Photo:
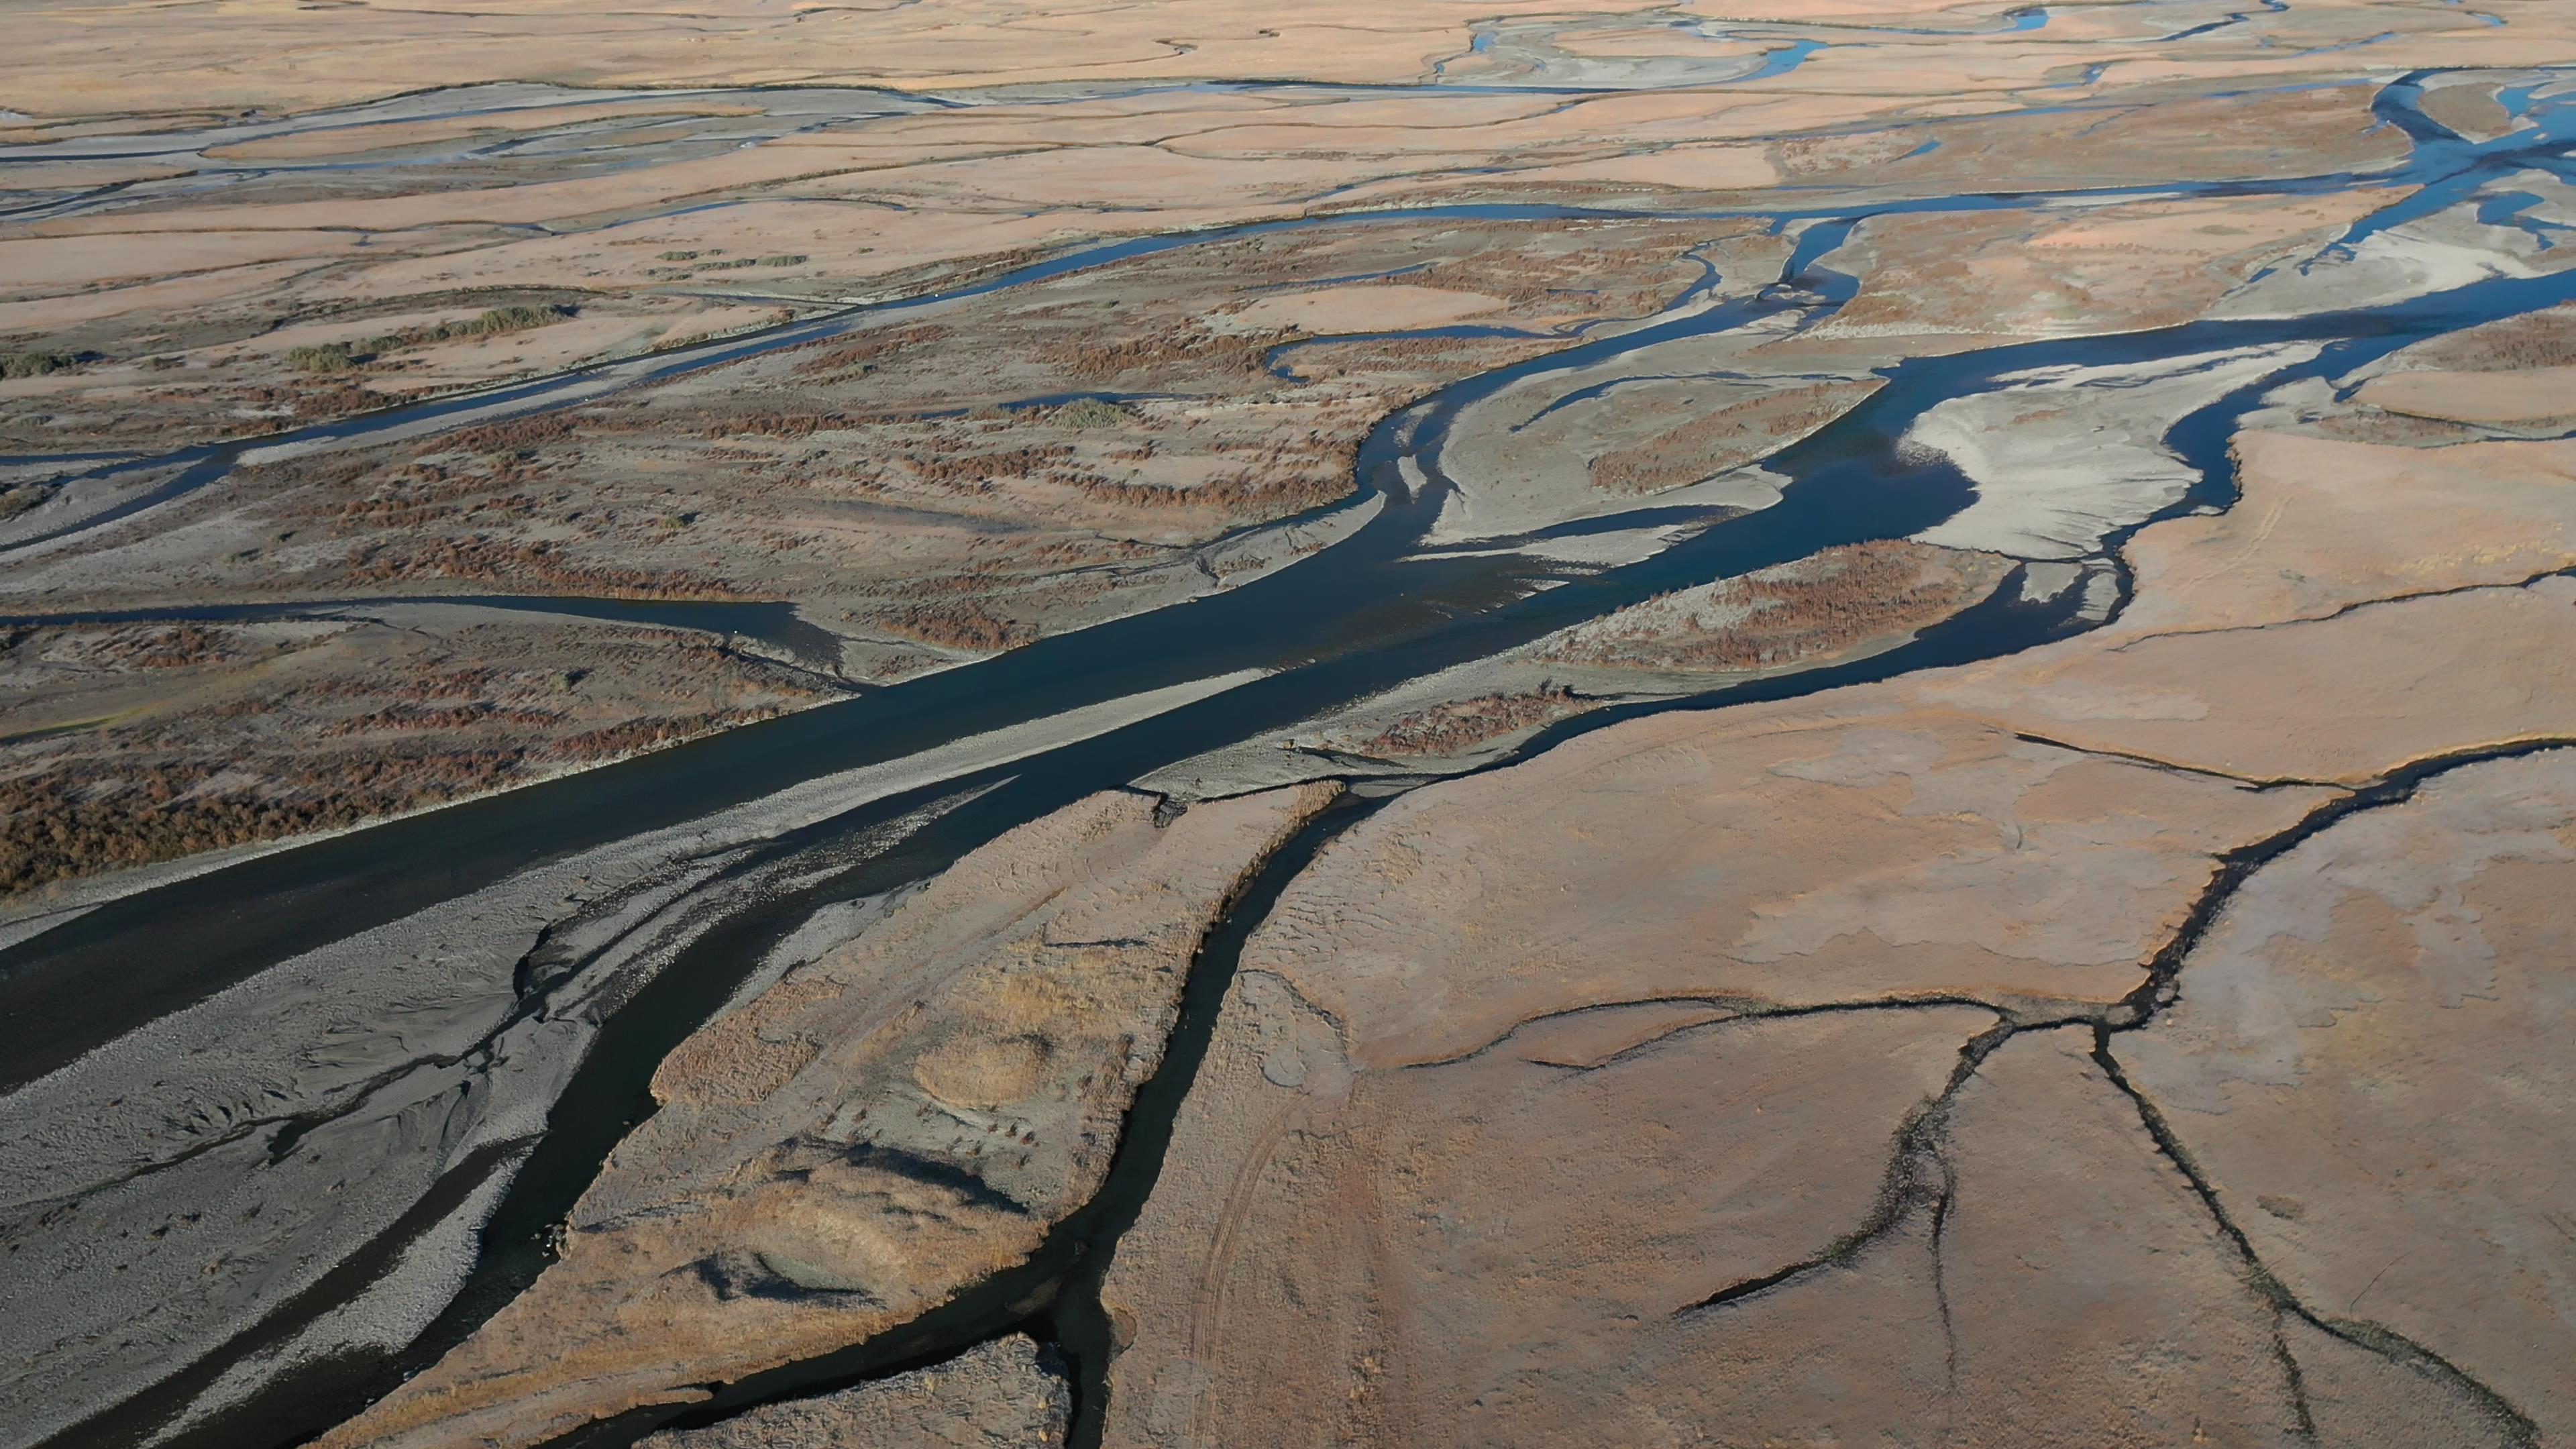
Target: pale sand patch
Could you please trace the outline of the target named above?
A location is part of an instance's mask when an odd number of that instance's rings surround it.
[[[2242,500],[2225,514],[2171,519],[2141,531],[2126,548],[2137,575],[2138,597],[2104,638],[2267,624],[2316,617],[2374,598],[2483,584],[2516,583],[2544,571],[2576,565],[2576,442],[2490,442],[2432,450],[2374,445],[2255,430],[2236,437]]]
[[[1275,115],[1338,112],[1342,102],[1240,92],[1162,91],[1139,95],[1086,97],[1039,105],[998,103],[963,109],[861,119],[782,138],[771,144],[915,146],[934,139],[941,144],[1046,145],[1148,144]],[[1516,104],[1510,114],[1529,108]]]
[[[37,162],[0,169],[0,190],[8,192],[101,187],[191,174],[187,169],[153,162],[101,160],[95,161]]]
[[[2366,383],[2356,396],[2360,403],[2410,415],[2463,422],[2508,423],[2545,420],[2576,414],[2576,365],[2501,373],[2469,372],[2414,372],[2383,375]]]
[[[1866,221],[1849,245],[1866,268],[1859,296],[1814,331],[1819,339],[1952,331],[1986,335],[2045,335],[2161,325],[2187,320],[2266,267],[2324,246],[2354,223],[2402,194],[2392,188],[2368,188],[2327,196],[2131,202],[2088,208],[2046,208],[1972,216],[1898,215]]]
[[[632,100],[537,106],[421,120],[323,127],[211,147],[202,154],[215,159],[290,160],[351,154],[489,134],[548,129],[610,118],[685,117],[735,117],[763,114],[762,108],[753,105],[712,103],[677,104],[653,97]]]
[[[217,269],[172,279],[24,301],[0,302],[0,332],[48,332],[137,311],[164,310],[173,312],[283,283],[329,263],[291,260]]]
[[[2566,735],[2576,707],[2576,582],[2562,577],[2523,588],[2497,588],[2362,607],[2332,619],[2139,639],[2115,651],[2081,639],[1993,662],[1919,677],[1905,691],[1915,700],[1965,711],[2041,737],[2257,779],[2362,781],[2409,761],[2477,744]]]
[[[458,339],[397,354],[409,365],[400,373],[375,383],[380,390],[396,392],[479,382],[506,373],[556,372],[601,355],[643,350],[648,344],[670,342],[661,324],[696,311],[689,303],[679,302],[640,316],[630,310],[591,309],[574,318],[519,332]],[[723,312],[739,314],[734,326],[749,325],[754,319],[777,322],[786,316],[777,308],[726,307]],[[700,325],[694,335],[723,329],[718,325]]]
[[[1427,94],[1299,106],[1284,114],[1193,134],[1184,147],[1194,154],[1251,157],[1318,154],[1363,158],[1422,153],[1449,154],[1466,147],[1482,158],[1542,155],[1551,148],[1577,151],[1564,159],[1579,160],[1610,146],[1733,139],[1775,128],[1792,111],[1826,120],[1858,118],[1866,108],[1852,101],[1687,91],[1618,93],[1575,99],[1549,95],[1541,105],[1520,97]]]
[[[711,242],[728,248],[725,256],[806,253],[807,271],[858,281],[917,266],[1117,236],[1221,225],[1278,213],[1277,207],[1264,211],[1210,210],[964,215],[929,210],[901,211],[829,201],[747,203],[593,233],[542,237],[445,255],[399,257],[328,280],[310,293],[316,298],[378,296],[449,287],[545,286],[630,287],[652,284],[657,251]],[[751,291],[777,272],[757,268],[709,275],[695,285],[716,289]]]
[[[380,231],[463,223],[528,224],[639,209],[693,196],[877,165],[876,158],[827,146],[777,146],[765,144],[669,164],[570,180],[365,199],[349,198],[222,207],[219,213],[229,226],[267,230],[324,227]],[[195,232],[206,223],[205,212],[192,209],[159,213],[69,218],[30,227],[40,237],[69,237],[111,232]]]
[[[0,273],[9,288],[23,293],[133,278],[154,278],[252,263],[344,253],[355,248],[362,239],[354,233],[317,230],[198,230],[193,227],[172,228],[185,234],[174,236],[163,230],[101,225],[90,235],[59,235],[0,240]],[[199,226],[207,219],[202,213],[181,213]],[[319,224],[325,218],[317,211],[310,220]]]
[[[1950,399],[1926,409],[1904,433],[1903,444],[1944,454],[1977,486],[1974,500],[1951,518],[1914,536],[1925,542],[2038,559],[2068,559],[2091,553],[2117,528],[2140,522],[2181,499],[2201,475],[2164,442],[2179,419],[2318,351],[2313,344],[2287,344],[2117,366],[2046,368],[2002,375],[1993,389]]]
[[[2544,1444],[2576,1432],[2576,1321],[2565,1310],[2576,1164],[2564,1150],[2576,1080],[2576,999],[2567,991],[2568,901],[2576,896],[2576,751],[2473,765],[2433,780],[2410,800],[2349,818],[2260,869],[2185,963],[2180,999],[2153,1027],[2115,1045],[2272,1272],[2306,1302],[2394,1330],[2441,1353],[2537,1421]],[[2338,1443],[2471,1444],[2487,1436],[2415,1437],[2381,1426]]]
[[[756,305],[714,304],[705,305],[650,334],[655,347],[670,348],[733,332],[784,321],[788,314],[781,309]]]
[[[477,10],[468,26],[450,12],[364,7],[334,15],[330,46],[313,45],[313,18],[288,0],[242,0],[213,11],[147,2],[109,16],[90,5],[48,0],[11,13],[19,72],[9,104],[43,117],[151,110],[176,93],[208,107],[280,106],[306,108],[443,85],[530,78],[601,87],[840,82],[928,89],[1051,81],[1258,76],[1385,84],[1413,80],[1438,56],[1467,49],[1470,19],[1497,14],[1613,13],[1634,8],[1634,0],[1523,0],[1472,13],[1444,0],[1320,0],[1287,14],[1265,0],[1206,0],[1185,10],[1135,0],[1052,14],[1006,0],[948,0],[917,6],[774,6],[759,0],[712,0],[692,6],[685,24],[653,11],[606,12],[574,0],[518,0]]]
[[[1759,188],[1776,184],[1781,179],[1758,147],[1692,145],[1675,147],[1641,155],[1628,155],[1513,172],[1510,179],[1527,182],[1568,183],[1606,183],[1717,191]]]
[[[1252,303],[1230,319],[1237,325],[1255,330],[1286,328],[1317,335],[1361,332],[1404,331],[1445,325],[1493,311],[1506,305],[1500,298],[1421,285],[1345,285],[1292,294],[1267,296]]]
[[[1168,208],[1233,204],[1272,204],[1299,199],[1368,175],[1363,164],[1340,158],[1263,157],[1219,160],[1151,146],[1108,145],[1017,153],[985,159],[931,163],[869,174],[856,183],[873,195],[951,202],[964,208],[993,202],[1051,207],[1115,204],[1123,208]]]

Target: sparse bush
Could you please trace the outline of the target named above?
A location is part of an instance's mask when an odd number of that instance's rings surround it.
[[[573,307],[558,304],[540,305],[513,304],[489,310],[479,316],[391,334],[382,334],[353,341],[294,347],[287,354],[290,364],[307,372],[330,373],[342,372],[402,349],[465,338],[500,335],[547,325],[577,315]]]
[[[44,376],[76,366],[77,359],[69,354],[39,351],[26,351],[10,354],[0,361],[0,377],[14,379]]]
[[[1119,405],[1098,398],[1082,398],[1073,401],[1056,410],[1054,421],[1066,426],[1081,430],[1124,427],[1137,421],[1135,414]]]
[[[332,373],[349,371],[357,365],[349,344],[341,343],[331,344],[296,346],[287,351],[287,360],[290,365],[304,371],[318,373]]]
[[[920,604],[882,622],[889,632],[943,647],[981,652],[993,652],[1018,647],[1037,638],[1036,628],[1022,621],[996,616],[975,601]]]
[[[820,348],[798,365],[797,372],[800,376],[848,375],[863,372],[868,367],[914,346],[942,339],[949,329],[935,325],[916,325],[892,330],[872,330],[846,340],[832,339],[828,345],[808,344]]]
[[[667,262],[681,262],[695,260],[703,254],[698,250],[668,250],[658,254],[658,259]]]
[[[1928,545],[1882,541],[1826,549],[1806,559],[1716,583],[1698,591],[1727,622],[1702,625],[1696,613],[1658,619],[1645,608],[1582,626],[1547,647],[1540,656],[1552,662],[1626,668],[1732,671],[1781,667],[1831,655],[1866,641],[1927,627],[1986,596],[2005,572],[2005,563],[1991,555],[1955,554]]]
[[[768,267],[786,267],[804,264],[809,258],[804,254],[780,254],[759,258],[757,265]]]
[[[530,329],[567,319],[575,314],[572,307],[560,305],[533,306],[510,305],[489,310],[479,317],[462,322],[443,324],[434,331],[436,336],[429,340],[447,340],[453,337],[491,335]]]
[[[2559,367],[2576,364],[2576,309],[2553,308],[2452,333],[2411,350],[2408,356],[2431,367],[2507,371]]]
[[[1585,703],[1565,687],[1548,681],[1532,692],[1517,694],[1490,694],[1436,705],[1402,715],[1361,746],[1366,753],[1381,758],[1415,755],[1454,755],[1510,733],[1580,711]]]

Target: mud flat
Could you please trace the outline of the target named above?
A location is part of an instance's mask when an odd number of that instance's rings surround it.
[[[1260,860],[1334,792],[1313,788],[1196,807],[1165,827],[1144,795],[1102,795],[1005,836],[957,865],[854,944],[800,969],[686,1043],[656,1073],[660,1110],[625,1143],[575,1213],[560,1261],[464,1345],[324,1443],[533,1443],[635,1407],[704,1398],[704,1386],[840,1347],[901,1323],[1034,1251],[1047,1229],[1098,1189],[1128,1100],[1156,1067],[1197,942]]]
[[[2572,1350],[2566,1295],[2568,1166],[2563,1155],[2523,1150],[2564,1134],[2571,1063],[2559,969],[2569,942],[2563,893],[2576,873],[2576,752],[2558,750],[2462,767],[2428,780],[2400,804],[2350,817],[2256,872],[2185,963],[2181,997],[2150,1030],[2119,1038],[2114,1049],[2168,1139],[2313,1337],[2384,1349],[2402,1368],[2343,1408],[2348,1425],[2394,1401],[2401,1413],[2522,1427],[2544,1440],[2568,1433],[2576,1403],[2556,1369]]]
[[[1773,705],[1643,719],[1588,734],[1525,763],[1414,791],[1327,848],[1253,937],[1156,1191],[1103,1289],[1123,1342],[1111,1370],[1111,1443],[1222,1444],[1322,1403],[1344,1436],[1394,1444],[1470,1422],[1495,1443],[1642,1436],[1718,1421],[1794,1438],[2014,1424],[2033,1442],[2373,1440],[2388,1422],[2437,1444],[2529,1443],[2558,1420],[2550,1176],[2514,1145],[2567,1132],[2540,985],[2561,949],[2551,874],[2567,865],[2562,743],[2576,736],[2567,648],[2576,585],[2550,572],[2572,495],[2493,444],[2438,453],[2256,433],[2239,438],[2244,496],[2229,514],[2157,522],[2129,543],[2141,594],[2120,627],[1998,660]],[[2460,547],[2452,517],[2509,548]]]
[[[1071,1414],[1071,1396],[1062,1364],[1050,1350],[1021,1335],[985,1344],[945,1363],[838,1392],[766,1406],[705,1428],[665,1430],[642,1441],[653,1449],[818,1449],[857,1442],[971,1447],[1062,1444]]]
[[[1180,707],[1212,692],[1201,685],[1086,710],[827,778],[676,828],[524,864],[490,886],[305,952],[86,1051],[99,1026],[86,1015],[56,1016],[8,1066],[25,1077],[6,1096],[9,1176],[0,1186],[13,1271],[54,1300],[53,1313],[11,1318],[7,1393],[27,1437],[65,1432],[114,1398],[149,1397],[149,1430],[215,1408],[304,1359],[399,1349],[436,1317],[475,1261],[470,1250],[424,1261],[412,1278],[365,1273],[373,1244],[406,1247],[429,1215],[465,1214],[455,1233],[469,1237],[612,1021],[677,961],[739,980],[820,956],[868,924],[886,902],[869,897],[829,905],[750,960],[692,957],[696,944],[763,900],[887,851],[959,801],[929,788]],[[932,798],[814,860],[763,849],[874,800],[926,793]],[[102,1243],[141,1243],[115,1271],[96,1271]],[[294,1332],[319,1307],[338,1311],[309,1336]]]
[[[2313,349],[2295,346],[2183,358],[2148,367],[2057,368],[2004,376],[2000,388],[1936,406],[1916,420],[1905,441],[1949,456],[1980,488],[1976,503],[1923,536],[1926,542],[2041,559],[2079,557],[2096,552],[2111,532],[2151,516],[2183,498],[2200,474],[2162,442],[2179,418],[2296,361],[2314,356]]]

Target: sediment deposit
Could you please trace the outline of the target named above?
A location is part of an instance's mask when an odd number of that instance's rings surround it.
[[[1197,944],[1250,871],[1333,791],[1310,788],[1197,807],[1166,826],[1141,794],[1100,795],[993,842],[847,947],[796,971],[682,1045],[655,1074],[659,1111],[625,1142],[575,1212],[560,1258],[531,1288],[440,1363],[324,1442],[331,1444],[534,1443],[629,1408],[703,1398],[703,1386],[829,1350],[897,1325],[1032,1252],[1052,1225],[1091,1197],[1107,1170],[1125,1107],[1158,1063]]]
[[[1062,1364],[1050,1350],[1021,1335],[988,1343],[938,1365],[824,1395],[766,1406],[701,1429],[666,1430],[642,1441],[650,1449],[823,1449],[852,1444],[881,1444],[943,1449],[1017,1449],[1063,1443],[1072,1407]]]

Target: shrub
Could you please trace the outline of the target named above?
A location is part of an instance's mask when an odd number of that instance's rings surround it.
[[[289,353],[289,361],[306,371],[337,372],[401,349],[463,338],[500,335],[547,325],[576,315],[576,308],[557,304],[535,306],[516,304],[491,309],[476,317],[346,342],[294,348]]]
[[[0,491],[0,520],[12,518],[41,504],[50,496],[51,490],[36,484],[19,484]]]
[[[1093,429],[1123,427],[1136,421],[1135,414],[1116,404],[1098,398],[1080,398],[1057,409],[1055,420],[1065,426],[1080,429]]]
[[[488,335],[519,331],[549,324],[574,316],[574,308],[561,305],[532,306],[510,305],[489,310],[477,318],[462,322],[444,324],[435,330],[439,341],[458,336]]]
[[[350,345],[345,343],[299,346],[290,349],[287,354],[289,364],[301,370],[319,373],[331,373],[351,370],[356,364]]]
[[[810,259],[804,254],[781,254],[758,258],[758,265],[768,267],[785,267],[801,265]]]
[[[35,351],[28,351],[9,354],[0,361],[0,376],[12,379],[42,376],[69,369],[76,365],[77,359],[69,354]]]

